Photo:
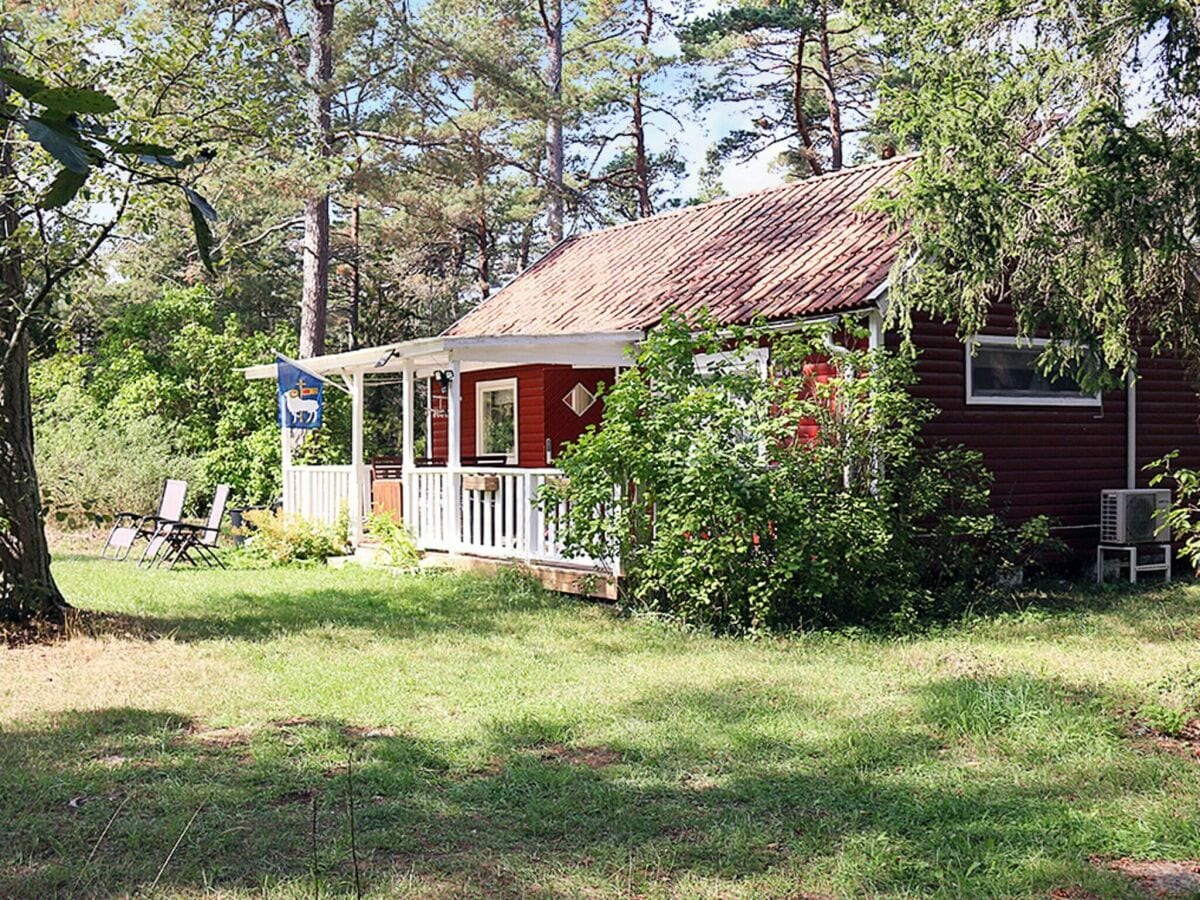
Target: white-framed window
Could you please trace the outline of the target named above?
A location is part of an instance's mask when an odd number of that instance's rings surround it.
[[[764,347],[742,347],[734,350],[708,354],[704,353],[695,355],[694,364],[697,372],[701,375],[710,375],[718,372],[735,373],[757,373],[764,378],[768,375],[769,349]]]
[[[970,405],[1008,405],[1100,407],[1101,393],[1084,391],[1075,379],[1068,376],[1047,377],[1035,363],[1049,342],[1044,339],[1019,338],[1008,336],[978,335],[966,344],[966,402]]]
[[[476,411],[476,455],[481,456],[491,456],[504,455],[510,464],[517,461],[518,444],[517,383],[516,377],[496,380],[477,382],[475,391]]]
[[[694,368],[702,378],[721,374],[756,375],[764,381],[769,375],[769,349],[764,347],[743,346],[732,350],[713,353],[694,354]],[[728,401],[743,412],[744,423],[742,428],[737,429],[736,438],[743,442],[750,440],[753,429],[751,398],[743,396],[729,396]],[[765,459],[766,444],[760,441],[758,445],[760,457]]]

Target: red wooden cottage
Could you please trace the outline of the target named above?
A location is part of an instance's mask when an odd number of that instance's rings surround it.
[[[706,310],[723,324],[744,323],[761,315],[780,328],[816,317],[858,313],[869,323],[872,344],[898,345],[899,336],[882,331],[886,283],[897,252],[897,236],[884,216],[862,208],[874,191],[903,176],[912,159],[904,157],[687,208],[567,239],[440,336],[309,359],[304,366],[328,379],[344,379],[354,401],[352,463],[347,466],[292,466],[284,439],[284,508],[331,519],[342,502],[349,506],[356,539],[371,498],[400,497],[401,514],[423,549],[562,565],[562,560],[552,521],[530,502],[542,482],[555,475],[554,461],[561,448],[601,417],[595,388],[629,362],[632,349],[669,309],[686,314]],[[1060,535],[1080,551],[1095,547],[1099,534],[1101,489],[1145,486],[1144,465],[1172,449],[1181,449],[1184,463],[1200,465],[1200,404],[1179,363],[1148,357],[1125,389],[1089,395],[1068,380],[1046,381],[1032,366],[1038,343],[1017,342],[1011,319],[999,314],[968,346],[957,339],[954,326],[920,318],[912,335],[920,351],[917,392],[942,410],[928,427],[930,437],[979,449],[995,476],[994,503],[1015,521],[1044,513],[1057,519]],[[362,394],[376,380],[397,376],[403,377],[403,455],[398,465],[368,466],[362,457]],[[414,420],[417,384],[429,395],[424,422]],[[274,378],[273,365],[248,370],[250,378]],[[425,457],[414,455],[418,431],[424,435]]]

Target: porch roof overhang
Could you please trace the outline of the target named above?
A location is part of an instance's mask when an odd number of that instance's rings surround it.
[[[641,329],[601,333],[477,336],[442,336],[422,338],[300,360],[301,366],[317,375],[350,375],[356,372],[367,374],[393,374],[409,368],[420,378],[458,361],[463,371],[527,364],[568,365],[579,367],[609,367],[630,365],[633,361],[632,351],[645,336]],[[245,378],[252,380],[274,379],[277,365],[273,362],[244,368]]]

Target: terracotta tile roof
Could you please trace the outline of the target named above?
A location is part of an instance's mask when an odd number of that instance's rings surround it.
[[[650,218],[568,238],[450,328],[446,334],[473,335],[591,333],[645,328],[656,324],[669,308],[688,315],[706,308],[723,324],[745,322],[760,314],[774,321],[867,307],[869,294],[884,281],[895,257],[898,236],[883,215],[862,211],[863,202],[877,189],[900,178],[914,158],[907,156],[665,213]]]

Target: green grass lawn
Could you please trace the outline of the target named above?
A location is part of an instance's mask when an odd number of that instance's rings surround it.
[[[699,636],[539,592],[518,579],[321,569],[167,573],[76,558],[55,565],[67,596],[79,607],[118,614],[98,632],[51,645],[0,650],[0,897],[156,893],[313,896],[315,871],[321,896],[354,894],[347,800],[352,792],[359,879],[368,895],[961,896],[1136,895],[1129,881],[1089,862],[1089,857],[1200,858],[1200,763],[1131,734],[1124,711],[1159,699],[1161,679],[1200,669],[1200,588],[1083,598],[1069,608],[1012,615],[913,639],[821,635],[750,643]]]

